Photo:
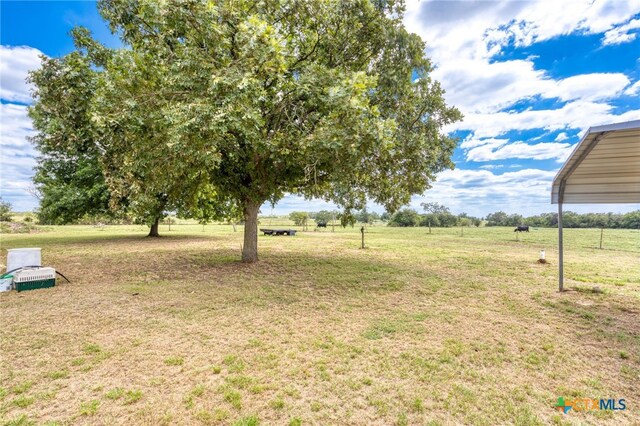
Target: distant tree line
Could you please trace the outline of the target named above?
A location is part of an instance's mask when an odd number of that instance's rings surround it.
[[[394,214],[385,213],[382,217],[387,218],[389,226],[408,227],[421,226],[442,227],[465,226],[479,226],[483,223],[481,218],[471,216],[466,213],[455,215],[451,213],[448,207],[435,203],[421,203],[424,213],[420,215],[416,210],[409,208],[402,209]]]
[[[375,212],[371,212],[367,208],[350,213],[346,212],[322,210],[317,212],[294,211],[289,214],[289,218],[298,226],[306,227],[310,224],[310,220],[314,221],[316,225],[326,225],[335,224],[343,227],[350,226],[354,227],[356,223],[368,224],[371,225],[376,221],[381,219],[381,215]]]
[[[484,218],[474,217],[464,213],[455,215],[445,206],[435,203],[421,203],[424,213],[420,213],[414,209],[408,208],[402,209],[393,214],[386,212],[379,217],[390,226],[407,227],[423,226],[442,227],[465,226],[513,226],[526,225],[536,227],[558,227],[558,213],[544,213],[528,217],[518,214],[508,214],[502,211],[491,213]],[[581,214],[570,211],[563,212],[563,226],[567,228],[601,228],[624,229],[640,229],[640,209],[625,214],[611,213],[589,213]]]
[[[636,210],[625,214],[609,213],[587,213],[581,214],[570,211],[563,212],[563,227],[570,228],[598,228],[627,229],[640,229],[640,210]],[[511,226],[526,225],[538,227],[558,227],[558,213],[545,213],[528,217],[516,214],[509,215],[501,211],[490,214],[486,216],[486,226]]]

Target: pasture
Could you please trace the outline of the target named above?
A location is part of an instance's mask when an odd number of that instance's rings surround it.
[[[185,424],[277,425],[324,424],[520,424],[639,424],[640,416],[640,231],[604,230],[604,250],[599,250],[600,229],[565,229],[565,285],[572,291],[557,293],[556,229],[534,229],[516,238],[511,228],[487,228],[445,229],[368,227],[365,250],[360,249],[360,228],[300,232],[294,237],[259,237],[260,263],[247,265],[238,262],[243,234],[228,225],[177,225],[160,227],[162,238],[144,239],[147,229],[139,226],[109,226],[102,230],[89,226],[50,227],[47,232],[2,236],[2,260],[10,247],[43,247],[43,264],[54,266],[72,280],[50,289],[0,294],[2,362],[0,370],[0,416],[5,424]],[[559,397],[625,398],[628,410],[560,413],[553,407]],[[545,248],[549,264],[537,264],[539,250]],[[288,224],[264,218],[259,227]]]

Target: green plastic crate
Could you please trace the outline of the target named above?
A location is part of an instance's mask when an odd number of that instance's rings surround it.
[[[56,278],[50,278],[52,279],[39,280],[20,282],[14,282],[15,290],[19,292],[29,290],[39,289],[53,287],[55,286]]]

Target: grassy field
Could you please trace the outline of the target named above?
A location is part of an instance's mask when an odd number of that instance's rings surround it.
[[[294,237],[259,237],[261,261],[251,266],[238,263],[242,234],[228,226],[162,225],[160,239],[144,239],[147,230],[139,226],[116,226],[100,229],[89,226],[52,227],[38,234],[2,235],[2,260],[10,247],[43,247],[43,262],[56,268],[72,279],[51,289],[0,294],[1,331],[0,416],[6,424],[277,424],[400,424],[640,424],[640,231],[604,230],[604,249],[599,251],[600,230],[565,230],[566,285],[573,291],[557,293],[556,230],[540,229],[516,237],[510,228],[466,228],[462,237],[459,229],[404,229],[376,226],[366,229],[367,249],[361,250],[359,228],[303,232]],[[559,397],[625,398],[628,410],[559,413],[553,407]],[[539,250],[545,248],[549,264],[537,264]],[[265,217],[260,226],[286,225]]]

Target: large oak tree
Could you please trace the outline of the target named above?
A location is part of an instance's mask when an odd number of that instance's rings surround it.
[[[444,104],[442,87],[430,77],[432,66],[425,54],[425,44],[418,36],[407,32],[402,24],[403,2],[390,0],[227,0],[218,1],[102,0],[99,9],[113,31],[120,35],[125,47],[100,56],[98,84],[92,98],[92,125],[105,152],[105,174],[111,190],[137,200],[142,187],[159,188],[186,211],[216,205],[220,216],[231,210],[241,210],[245,221],[243,262],[257,261],[257,214],[264,201],[278,202],[286,193],[322,198],[340,205],[346,213],[363,208],[368,198],[392,211],[409,202],[411,195],[425,192],[439,171],[454,166],[450,160],[456,142],[442,133],[443,126],[461,118],[459,111]],[[100,50],[95,42],[86,41],[88,54]]]

